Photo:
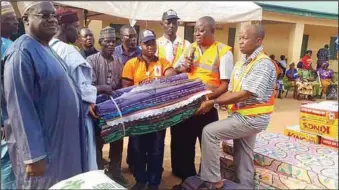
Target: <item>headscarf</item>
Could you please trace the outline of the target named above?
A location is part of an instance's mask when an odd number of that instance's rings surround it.
[[[18,1],[17,3],[18,9],[22,17],[26,12],[27,12],[27,10],[34,6],[44,2],[47,2],[45,1]]]
[[[104,28],[100,31],[99,40],[100,40],[104,38],[116,38],[116,34],[115,29],[109,26],[108,26]]]
[[[59,8],[58,8],[56,12],[56,13],[58,17],[58,23],[61,24],[69,24],[74,22],[79,21],[79,19],[76,11],[71,9]]]
[[[1,15],[4,15],[10,13],[15,13],[14,9],[10,2],[6,1],[2,1],[1,4]]]

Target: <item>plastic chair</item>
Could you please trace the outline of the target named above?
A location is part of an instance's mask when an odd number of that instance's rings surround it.
[[[286,98],[288,94],[288,93],[292,87],[293,90],[293,97],[297,96],[296,95],[295,88],[295,84],[293,84],[293,81],[289,81],[287,77],[288,76],[284,76],[283,81],[284,88],[286,92],[285,97]]]

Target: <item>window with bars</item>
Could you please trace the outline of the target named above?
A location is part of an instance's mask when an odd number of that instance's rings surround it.
[[[307,50],[309,38],[309,35],[304,34],[303,36],[302,43],[301,51],[300,58],[304,57],[305,53]]]
[[[338,58],[338,53],[336,48],[336,44],[335,42],[337,38],[338,37],[330,37],[330,42],[329,46],[331,47],[329,47],[330,53],[330,60],[337,60]]]

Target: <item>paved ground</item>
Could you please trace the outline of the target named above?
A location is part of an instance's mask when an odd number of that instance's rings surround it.
[[[276,102],[275,112],[272,115],[272,119],[268,128],[267,131],[280,133],[284,133],[284,126],[295,125],[299,123],[299,115],[300,101],[295,100],[288,98],[280,100],[279,98]],[[164,170],[163,174],[162,179],[161,189],[169,189],[176,184],[180,183],[180,180],[171,174],[170,149],[170,132],[168,128],[167,131],[165,143],[165,148],[164,165],[163,163]],[[128,171],[126,161],[126,155],[128,140],[128,138],[125,138],[124,143],[123,162],[122,166],[124,171],[124,175],[133,183],[135,182],[132,174]],[[197,142],[196,149],[196,167],[198,168],[200,157],[200,150]],[[220,114],[220,119],[226,118],[228,112],[222,111],[218,113]],[[105,153],[104,153],[107,159],[108,151],[108,147],[106,146],[104,147]]]

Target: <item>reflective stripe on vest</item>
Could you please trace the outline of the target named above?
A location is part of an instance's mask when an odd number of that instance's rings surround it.
[[[273,112],[274,110],[275,93],[273,91],[273,93],[269,101],[265,103],[252,105],[243,107],[239,109],[235,104],[229,105],[228,106],[228,110],[231,112],[236,112],[244,116],[254,116],[262,114],[268,114]],[[268,56],[261,52],[256,58],[246,65],[245,70],[241,73],[240,73],[238,78],[236,80],[235,75],[235,73],[240,72],[241,66],[242,68],[243,63],[240,61],[235,65],[231,80],[232,80],[232,85],[233,87],[232,92],[240,92],[242,89],[242,83],[244,78],[252,69],[255,64],[259,62],[263,59],[270,59]]]
[[[177,61],[183,53],[185,48],[185,41],[183,38],[181,42],[180,41],[173,56],[173,60],[168,60],[172,65],[177,62]],[[168,39],[163,39],[166,37],[162,37],[158,40],[157,41],[158,57],[166,59],[166,51],[164,46],[162,45],[160,45],[160,41],[163,41]]]
[[[197,79],[197,78],[201,79],[206,86],[211,90],[213,91],[220,86],[221,83],[219,69],[220,62],[220,58],[226,54],[231,48],[231,47],[223,44],[219,42],[216,42],[208,48],[205,52],[200,55],[199,47],[197,43],[195,42],[190,46],[196,48],[194,62],[193,66],[190,73],[188,73],[188,77],[191,79]]]

